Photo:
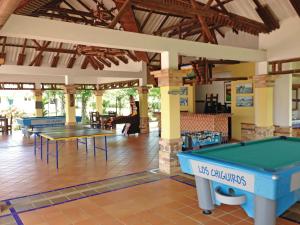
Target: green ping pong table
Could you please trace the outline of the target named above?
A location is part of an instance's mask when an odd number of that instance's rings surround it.
[[[50,150],[49,146],[51,141],[55,141],[56,163],[56,168],[59,169],[59,142],[62,141],[72,140],[76,140],[77,145],[77,149],[79,148],[79,144],[85,144],[86,152],[88,152],[88,139],[93,139],[93,144],[94,156],[96,156],[96,151],[97,149],[105,151],[106,162],[108,158],[107,136],[114,136],[116,132],[109,130],[93,129],[80,126],[74,126],[76,127],[42,128],[37,128],[32,131],[34,135],[34,150],[36,155],[37,144],[37,140],[36,140],[39,135],[40,139],[40,143],[41,159],[43,159],[43,139],[46,139],[46,153],[47,165],[49,162],[49,150]],[[96,137],[104,137],[104,148],[96,146]]]

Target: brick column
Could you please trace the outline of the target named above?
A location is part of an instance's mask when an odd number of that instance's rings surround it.
[[[105,91],[101,90],[97,90],[95,91],[94,92],[94,93],[96,101],[96,111],[100,113],[98,114],[103,114],[103,95]]]
[[[182,148],[182,144],[180,130],[180,95],[179,97],[180,86],[182,86],[182,76],[185,74],[181,71],[173,69],[163,69],[165,70],[158,71],[151,73],[158,79],[158,83],[160,87],[161,93],[161,134],[159,156],[159,168],[161,172],[172,175],[177,173],[180,171],[178,159],[177,154]]]
[[[148,107],[148,87],[146,86],[142,86],[138,88],[139,97],[139,101],[140,107],[139,105],[140,123],[140,133],[149,133],[149,124]]]
[[[43,106],[42,97],[43,91],[40,89],[35,89],[37,90],[33,90],[34,95],[35,99],[35,115],[38,117],[43,117]]]
[[[65,124],[68,126],[71,126],[76,124],[76,114],[75,99],[76,89],[76,85],[65,85],[64,89],[65,99],[65,114],[66,120]]]
[[[254,139],[261,139],[274,136],[274,130],[275,130],[273,122],[273,89],[275,80],[272,76],[268,75],[259,75],[254,77],[254,93],[255,97],[254,101],[255,111],[255,130]]]

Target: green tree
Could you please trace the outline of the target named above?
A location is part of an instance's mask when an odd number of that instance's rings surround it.
[[[92,90],[80,90],[82,91],[78,92],[77,99],[78,97],[81,101],[81,111],[82,121],[83,123],[87,123],[89,120],[89,118],[87,114],[87,108],[88,102],[92,95]]]

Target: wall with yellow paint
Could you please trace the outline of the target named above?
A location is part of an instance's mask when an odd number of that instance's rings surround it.
[[[236,89],[237,85],[241,84],[250,83],[254,84],[252,80],[242,80],[240,81],[235,81],[231,82],[232,86],[231,87],[232,100],[231,104],[232,116],[232,139],[239,140],[241,140],[241,123],[254,123],[254,107],[237,107],[237,96]],[[238,94],[238,96],[253,96],[253,101],[254,99],[254,93],[252,94]]]
[[[213,68],[213,74],[225,73],[229,73],[231,77],[253,77],[254,74],[255,76],[255,63],[239,63],[241,64],[223,65],[217,66]]]
[[[189,85],[186,85],[182,87],[186,87],[188,91],[188,94],[186,95],[180,95],[180,98],[187,98],[188,102],[188,105],[186,106],[182,106],[181,104],[180,109],[182,111],[187,111],[193,113],[195,113],[195,86],[193,85],[194,86]]]

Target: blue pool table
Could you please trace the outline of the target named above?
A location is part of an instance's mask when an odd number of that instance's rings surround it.
[[[245,210],[249,217],[253,217],[255,221],[255,225],[276,225],[276,217],[282,214],[290,207],[300,199],[300,138],[276,137],[262,140],[230,144],[211,148],[178,153],[181,170],[185,173],[190,174],[195,176],[199,206],[205,213],[211,213],[215,206],[220,204],[239,205]]]

